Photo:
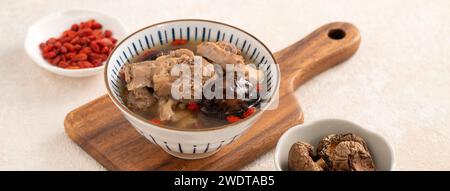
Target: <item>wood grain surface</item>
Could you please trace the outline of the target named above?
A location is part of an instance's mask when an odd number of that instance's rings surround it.
[[[265,111],[259,120],[245,133],[238,139],[211,157],[197,160],[186,160],[176,158],[166,153],[156,145],[152,144],[137,132],[114,105],[108,96],[103,96],[76,109],[67,115],[64,123],[66,132],[70,138],[108,170],[236,170],[251,162],[261,155],[273,148],[283,132],[295,125],[303,123],[303,113],[299,104],[293,93],[301,85],[314,76],[350,58],[358,49],[360,42],[360,35],[358,29],[352,24],[340,22],[336,22],[322,26],[303,39],[274,54],[281,71],[281,79],[278,109]]]

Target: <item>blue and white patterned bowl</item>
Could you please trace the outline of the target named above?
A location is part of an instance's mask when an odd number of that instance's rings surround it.
[[[189,159],[197,159],[206,157],[215,153],[226,145],[231,143],[235,140],[255,122],[260,116],[262,112],[259,111],[250,117],[228,125],[211,128],[187,130],[174,127],[165,127],[149,123],[148,120],[134,113],[125,106],[120,96],[120,91],[123,85],[119,75],[119,71],[123,65],[127,64],[135,57],[140,55],[144,51],[152,48],[170,43],[175,40],[183,39],[190,41],[227,41],[234,44],[241,49],[245,57],[253,61],[255,64],[264,65],[264,71],[268,86],[268,93],[262,96],[268,98],[269,103],[273,102],[278,92],[280,81],[280,73],[275,60],[271,52],[265,45],[252,35],[238,28],[225,24],[213,21],[188,19],[190,20],[177,20],[164,22],[149,26],[139,30],[130,35],[120,42],[107,61],[105,69],[105,80],[108,93],[114,103],[120,110],[128,121],[144,136],[151,142],[158,145],[167,152],[172,155],[180,158]],[[271,104],[267,104],[262,110],[269,108]]]

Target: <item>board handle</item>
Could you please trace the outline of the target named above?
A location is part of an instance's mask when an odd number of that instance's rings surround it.
[[[359,46],[361,37],[358,29],[352,24],[344,22],[333,22],[323,26],[314,31],[305,38],[274,54],[275,58],[280,66],[281,76],[281,83],[280,94],[291,93],[301,85],[316,75],[350,58],[357,50]]]

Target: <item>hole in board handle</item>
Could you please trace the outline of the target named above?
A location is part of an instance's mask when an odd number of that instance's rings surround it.
[[[331,29],[328,33],[328,37],[334,40],[339,40],[345,38],[346,34],[344,30],[340,29]]]

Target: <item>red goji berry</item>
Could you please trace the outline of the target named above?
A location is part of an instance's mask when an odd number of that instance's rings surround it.
[[[108,57],[108,55],[102,54],[100,54],[100,60],[102,61],[106,61]]]
[[[56,65],[61,61],[61,57],[63,56],[57,56],[50,62],[52,65]]]
[[[69,52],[73,52],[75,50],[74,45],[73,45],[69,43],[64,43],[63,46],[66,47]]]
[[[88,56],[87,55],[83,53],[80,53],[74,57],[73,58],[72,60],[75,61],[82,61],[87,60]]]
[[[93,64],[87,61],[82,61],[78,63],[79,66],[83,68],[89,68],[95,66]]]
[[[114,43],[110,40],[111,39],[105,38],[100,41],[106,46],[110,46]]]
[[[227,121],[231,123],[233,123],[238,121],[242,118],[237,117],[239,116],[230,115],[226,117]]]
[[[242,118],[246,118],[251,115],[256,111],[256,108],[255,107],[252,107],[248,108],[246,112],[243,113]]]
[[[112,31],[108,30],[102,31],[103,25],[92,19],[78,24],[72,24],[70,28],[66,30],[57,38],[53,37],[44,42],[39,44],[39,47],[45,60],[51,64],[64,68],[74,69],[81,68],[86,68],[100,66],[107,58],[113,48],[115,47],[116,39],[112,37]]]
[[[76,32],[77,30],[78,32],[79,26],[78,24],[74,24],[71,26],[71,30]]]
[[[90,28],[85,28],[83,29],[78,32],[80,36],[84,37],[94,34],[92,32],[94,31]]]
[[[117,41],[117,39],[111,37],[110,39],[114,45]]]
[[[67,53],[67,48],[63,46],[60,48],[60,53],[64,54]]]
[[[79,44],[81,39],[79,36],[77,36],[73,38],[70,42],[72,45]]]
[[[80,39],[80,43],[83,45],[88,45],[89,44],[91,40],[87,37],[83,37]]]
[[[68,53],[64,55],[66,59],[73,59],[76,55],[76,53],[75,52],[72,52]]]
[[[156,124],[161,124],[162,123],[161,120],[157,119],[150,119],[149,122]]]
[[[68,66],[63,68],[67,69],[80,69],[80,67],[78,66]]]
[[[96,37],[93,33],[92,35],[88,36],[89,40],[92,41],[97,39],[97,35]]]
[[[71,65],[68,64],[70,63],[65,62],[61,61],[63,62],[59,62],[58,65],[60,67],[65,68]]]
[[[46,44],[44,43],[40,43],[39,46],[40,50],[43,51],[44,51],[44,49],[46,46]]]
[[[187,105],[187,109],[192,110],[190,111],[195,111],[199,109],[199,107],[198,103],[194,102],[189,102]]]
[[[107,39],[108,38],[112,36],[112,31],[108,30],[105,30],[104,35]]]
[[[89,53],[89,60],[101,60],[102,58],[101,54],[95,53]]]
[[[91,63],[95,66],[100,66],[102,62],[103,61],[96,59],[98,60],[92,60]]]
[[[49,52],[47,52],[43,54],[43,57],[46,58],[54,58],[57,54],[55,52],[51,51]]]
[[[186,44],[188,41],[187,40],[180,39],[172,41],[172,45],[174,46],[178,46]]]
[[[45,53],[50,52],[53,48],[53,46],[51,45],[48,45],[44,46],[43,52]]]
[[[54,44],[55,43],[57,39],[55,38],[52,38],[48,39],[46,43],[49,44]]]
[[[77,36],[77,32],[76,32],[72,30],[68,30],[64,32],[62,36],[64,37],[71,38],[75,38],[73,37]]]
[[[99,23],[96,22],[92,24],[91,28],[94,29],[101,29],[102,27],[103,26]]]
[[[102,48],[101,53],[108,54],[109,54],[110,49],[106,46]]]
[[[77,51],[81,49],[83,47],[81,45],[77,44],[75,44],[74,47],[75,50]]]
[[[98,53],[100,53],[100,48],[98,44],[96,43],[98,42],[92,41],[90,44],[90,46],[93,52]]]

